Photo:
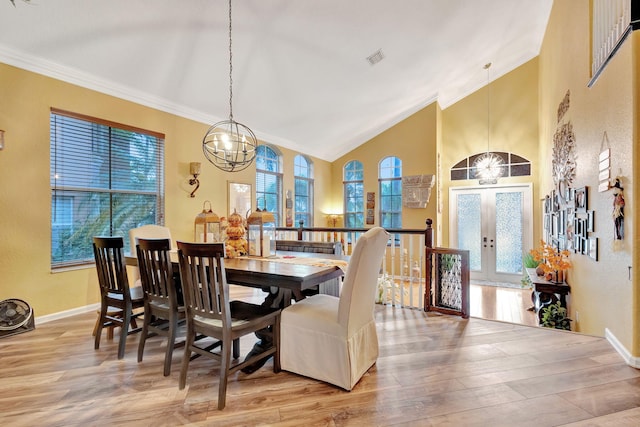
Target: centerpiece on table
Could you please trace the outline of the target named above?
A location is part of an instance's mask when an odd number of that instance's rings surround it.
[[[539,262],[538,266],[536,270],[539,276],[543,276],[546,280],[558,283],[564,282],[564,272],[571,267],[571,263],[569,259],[570,252],[567,250],[560,250],[552,246],[541,240],[539,248],[533,248],[530,252],[534,260]]]
[[[226,228],[225,251],[227,258],[234,258],[246,255],[247,253],[247,241],[245,237],[245,229],[243,217],[234,210],[234,213],[231,214],[228,219],[228,224]]]

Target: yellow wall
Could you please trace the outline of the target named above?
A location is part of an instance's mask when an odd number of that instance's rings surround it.
[[[631,215],[633,208],[633,135],[632,51],[633,41],[628,39],[605,69],[593,87],[587,87],[590,77],[590,17],[588,0],[554,3],[539,59],[540,65],[540,138],[542,150],[539,157],[542,195],[554,188],[551,173],[552,138],[557,126],[557,109],[566,92],[570,90],[570,106],[563,121],[571,121],[576,138],[577,158],[576,178],[572,187],[589,186],[589,209],[595,210],[595,231],[590,235],[599,238],[599,262],[582,255],[572,255],[568,281],[572,288],[570,298],[571,313],[574,330],[602,336],[607,328],[628,349],[632,348],[633,336],[637,334],[632,321],[633,282],[629,278],[628,267],[632,265],[632,240],[635,233]],[[598,156],[603,146],[603,133],[607,132],[611,154],[611,173],[622,177],[627,205],[626,236],[620,247],[614,248],[612,213],[613,191],[598,193]]]
[[[632,70],[635,70],[632,74],[633,115],[635,118],[633,122],[632,159],[634,165],[640,164],[640,120],[638,120],[638,114],[640,111],[640,76],[637,71],[640,70],[640,31],[634,31],[632,38],[632,46],[633,50],[632,55]],[[629,241],[632,248],[632,277],[633,281],[632,292],[632,325],[640,325],[640,285],[640,273],[637,260],[638,260],[640,244],[640,234],[636,230],[633,234],[629,233]],[[631,353],[636,357],[640,356],[640,327],[634,326],[632,332],[632,340]],[[631,196],[632,200],[640,200],[640,186],[634,186]],[[640,220],[640,211],[634,208],[630,216],[634,224]],[[633,172],[632,178],[633,182],[637,182],[640,178],[640,172],[637,166],[632,168]]]
[[[379,225],[379,205],[378,166],[380,161],[387,156],[396,156],[402,160],[402,172],[403,176],[427,174],[436,174],[437,105],[433,103],[413,115],[390,128],[332,163],[332,191],[333,195],[331,204],[343,212],[343,168],[349,161],[356,160],[363,162],[364,172],[364,192],[376,192],[375,225]],[[433,186],[430,200],[426,208],[413,209],[403,209],[402,224],[403,228],[424,229],[426,218],[436,219],[436,187]]]
[[[533,183],[534,218],[539,216],[538,167],[538,129],[537,125],[538,111],[538,60],[534,59],[491,82],[489,88],[486,86],[442,111],[442,143],[441,158],[443,197],[442,246],[449,246],[449,217],[448,194],[450,187],[478,186],[478,180],[450,180],[450,169],[456,164],[467,157],[487,150],[487,127],[489,122],[489,150],[511,152],[527,159],[531,162],[531,176],[501,178],[498,184]],[[539,240],[539,222],[534,221],[534,241]],[[489,121],[487,116],[487,105],[489,97]]]
[[[0,63],[0,129],[5,130],[5,149],[0,152],[0,271],[0,300],[11,298],[23,299],[31,304],[37,317],[82,307],[99,302],[98,286],[94,268],[84,268],[71,271],[52,273],[50,269],[50,221],[49,152],[49,108],[54,107],[165,134],[165,191],[166,225],[171,228],[173,237],[178,240],[192,240],[194,218],[202,209],[204,200],[210,200],[214,211],[223,216],[227,208],[227,180],[255,185],[255,165],[242,172],[230,174],[220,171],[206,161],[202,153],[201,141],[208,125],[199,123],[9,66]],[[320,208],[330,185],[331,164],[312,157],[316,178],[316,220],[321,217]],[[189,164],[192,160],[202,162],[201,186],[194,199],[189,197],[192,188],[189,184]],[[280,148],[284,161],[284,189],[293,189],[293,157],[298,153]]]

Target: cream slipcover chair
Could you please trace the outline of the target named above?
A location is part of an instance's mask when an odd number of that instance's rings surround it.
[[[375,295],[379,273],[389,235],[383,228],[375,227],[369,230],[358,239],[348,266],[340,297],[323,294],[315,295],[302,300],[284,309],[281,315],[281,369],[334,384],[347,390],[352,389],[366,371],[376,362],[378,354],[378,344],[374,314]]]
[[[130,246],[130,254],[137,257],[136,248],[136,238],[153,239],[171,239],[170,229],[168,227],[152,224],[148,224],[129,230]],[[141,286],[140,275],[139,269],[136,267],[130,267],[129,273],[130,281],[130,286]],[[175,248],[173,241],[172,240],[171,249]]]

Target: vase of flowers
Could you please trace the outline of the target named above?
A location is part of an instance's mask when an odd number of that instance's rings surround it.
[[[545,279],[557,283],[563,283],[565,278],[564,275],[565,271],[571,267],[571,263],[569,259],[570,252],[567,250],[559,250],[551,245],[541,240],[539,248],[533,248],[530,252],[534,260],[539,262],[537,269],[542,272]]]

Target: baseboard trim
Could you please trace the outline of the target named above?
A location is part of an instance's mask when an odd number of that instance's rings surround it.
[[[72,309],[43,316],[35,317],[35,325],[46,323],[52,321],[61,319],[76,315],[98,310],[100,307],[100,303],[96,303],[90,305],[79,307]]]
[[[631,355],[631,354],[622,344],[608,328],[605,328],[605,337],[607,340],[621,356],[628,365],[637,369],[640,369],[640,358]]]

